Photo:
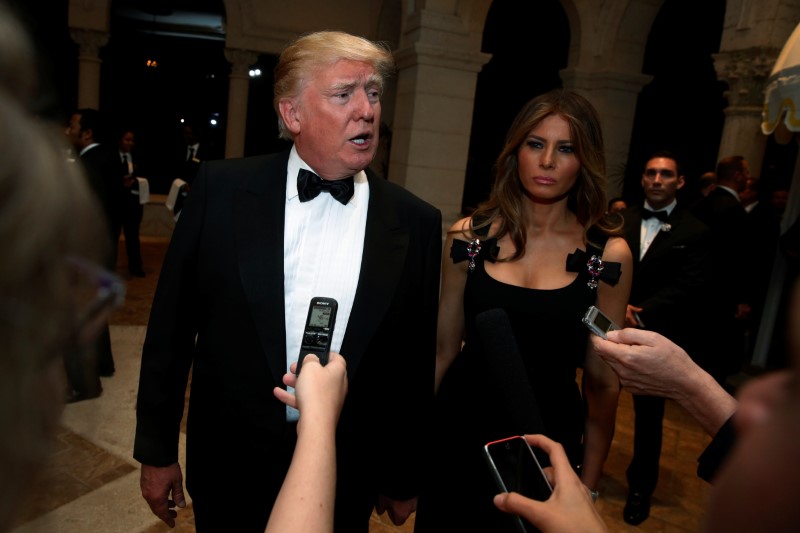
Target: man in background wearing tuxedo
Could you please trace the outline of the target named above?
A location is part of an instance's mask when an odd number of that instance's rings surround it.
[[[701,349],[708,364],[705,368],[721,385],[726,386],[727,377],[740,371],[743,363],[745,351],[745,334],[750,316],[752,296],[754,289],[753,269],[755,264],[747,225],[747,215],[739,196],[745,189],[750,175],[749,163],[742,155],[723,157],[716,166],[717,186],[708,196],[693,207],[692,213],[711,229],[710,268],[714,274],[709,278],[708,291],[709,295],[704,318],[708,332],[708,345]]]
[[[695,312],[701,303],[700,294],[708,275],[707,253],[709,232],[707,227],[676,202],[676,194],[686,183],[675,155],[663,151],[653,154],[646,164],[641,181],[645,198],[643,206],[634,206],[622,211],[625,236],[633,255],[633,283],[624,326],[648,329],[664,335],[691,353],[699,334]],[[636,525],[646,520],[649,515],[651,497],[657,485],[662,439],[662,423],[666,401],[661,397],[634,395],[635,427],[633,458],[626,472],[629,492],[623,515],[625,522]]]
[[[119,172],[119,158],[113,145],[99,142],[105,140],[105,120],[98,110],[90,108],[77,109],[72,115],[65,133],[85,170],[90,186],[101,205],[105,215],[105,220],[99,220],[97,224],[103,224],[108,228],[112,249],[104,266],[113,273],[116,269],[118,241],[121,228],[123,205],[125,192]],[[100,376],[109,377],[115,373],[115,366],[111,347],[110,332],[107,323],[97,341],[97,370]],[[67,399],[74,401],[83,399],[86,394],[90,396],[99,395],[100,391],[85,393],[79,389],[73,397]]]
[[[139,233],[143,215],[143,207],[140,201],[139,190],[139,184],[137,179],[138,165],[133,159],[133,150],[135,146],[135,132],[129,128],[123,128],[118,138],[118,150],[121,162],[120,166],[125,193],[125,198],[123,204],[122,227],[125,238],[126,252],[129,274],[136,277],[145,277],[142,260]]]

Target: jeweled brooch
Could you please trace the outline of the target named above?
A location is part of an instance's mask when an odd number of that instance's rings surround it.
[[[601,274],[605,267],[604,263],[602,259],[596,255],[592,255],[587,262],[587,268],[589,275],[591,279],[587,282],[587,286],[591,289],[596,289],[598,285],[598,280]]]
[[[477,238],[470,241],[467,246],[467,255],[469,260],[468,267],[468,272],[473,272],[475,267],[475,258],[479,253],[481,249],[481,244],[480,239]]]

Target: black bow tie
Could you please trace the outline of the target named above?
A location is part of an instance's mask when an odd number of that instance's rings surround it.
[[[648,219],[654,217],[663,222],[667,222],[669,214],[665,210],[659,211],[652,211],[647,209],[643,209],[642,216],[643,219]]]
[[[354,192],[354,180],[352,176],[344,179],[336,180],[324,180],[314,173],[309,170],[300,168],[298,175],[297,188],[300,201],[305,202],[314,199],[323,191],[329,192],[332,197],[344,205],[346,205]]]

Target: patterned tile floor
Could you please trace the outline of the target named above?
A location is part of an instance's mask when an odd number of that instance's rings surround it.
[[[128,294],[125,306],[111,317],[112,337],[117,368],[115,376],[103,380],[104,394],[99,398],[66,406],[61,432],[57,436],[49,463],[34,497],[22,508],[15,533],[93,533],[132,532],[163,533],[171,530],[152,517],[138,490],[138,464],[130,456],[134,417],[133,410],[138,372],[138,359],[150,304],[166,244],[164,239],[144,239],[142,245],[146,278],[128,278]],[[611,531],[690,532],[699,531],[709,486],[695,476],[696,459],[709,440],[699,426],[676,404],[667,403],[664,425],[664,440],[659,484],[652,502],[651,517],[637,528],[625,524],[621,517],[627,490],[624,472],[630,459],[633,435],[633,409],[630,395],[623,392],[618,409],[616,432],[601,484],[598,509]],[[413,529],[413,518],[400,528],[392,525],[386,516],[373,516],[370,533],[410,533]],[[182,533],[195,531],[190,507],[180,512],[176,532]],[[118,271],[124,275],[127,271],[123,251]]]

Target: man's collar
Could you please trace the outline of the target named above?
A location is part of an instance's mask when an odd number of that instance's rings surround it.
[[[298,196],[297,183],[297,178],[296,178],[300,168],[311,168],[305,164],[297,153],[295,145],[292,145],[287,166],[287,176],[286,199],[289,200]]]
[[[99,143],[92,143],[83,148],[79,153],[79,156],[81,156],[90,150],[97,146],[99,146]]]
[[[297,183],[297,176],[300,169],[304,168],[314,172],[314,171],[299,155],[296,149],[296,145],[293,144],[289,156],[287,166],[287,175],[286,198],[287,201],[297,197],[298,196]],[[368,182],[365,171],[363,170],[353,175],[355,185]]]
[[[737,201],[741,201],[740,200],[738,192],[731,188],[727,186],[718,184],[717,187],[726,191],[733,195],[737,200]]]
[[[669,216],[677,204],[677,199],[673,199],[671,203],[664,208],[660,209],[654,209],[645,198],[644,205],[644,209],[652,211],[666,211]]]

